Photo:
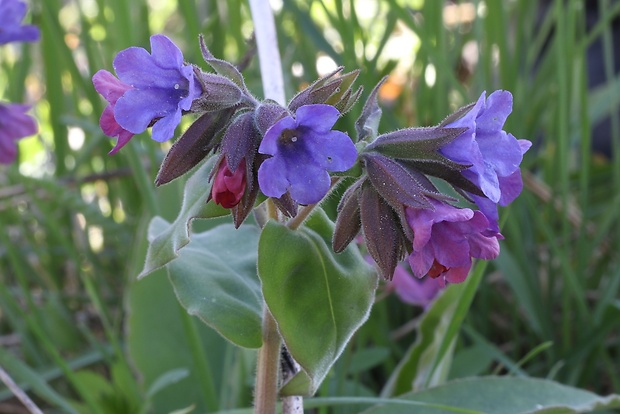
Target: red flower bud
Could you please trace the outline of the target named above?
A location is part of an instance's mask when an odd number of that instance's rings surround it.
[[[223,157],[216,175],[214,181],[211,192],[211,196],[215,203],[220,205],[225,208],[233,208],[240,202],[244,194],[246,187],[246,166],[245,159],[242,159],[239,165],[234,172],[230,170],[225,157]]]

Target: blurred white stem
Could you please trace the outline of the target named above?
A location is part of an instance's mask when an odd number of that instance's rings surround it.
[[[273,13],[270,5],[269,0],[249,0],[253,20],[263,87],[265,99],[271,99],[284,106],[285,102],[284,85],[279,51]]]
[[[7,387],[23,404],[27,408],[30,413],[35,414],[44,414],[36,405],[21,388],[17,385],[6,371],[0,366],[0,379]]]

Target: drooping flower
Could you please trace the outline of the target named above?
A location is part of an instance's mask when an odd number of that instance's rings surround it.
[[[431,199],[434,209],[422,209],[406,208],[406,219],[414,234],[413,243],[413,249],[408,260],[414,275],[420,278],[427,276],[438,279],[441,285],[446,282],[459,283],[464,281],[472,265],[472,257],[487,260],[496,258],[499,253],[499,243],[497,237],[484,235],[490,224],[484,213],[466,208],[459,208]]]
[[[31,107],[27,105],[11,104],[6,104],[0,103],[0,163],[9,164],[15,160],[17,153],[17,145],[16,141],[22,138],[36,134],[38,129],[37,125],[34,119],[26,113]]]
[[[278,198],[288,192],[295,201],[301,204],[313,204],[321,200],[329,190],[330,184],[329,172],[346,171],[354,165],[357,157],[357,151],[354,144],[346,134],[331,129],[338,119],[339,111],[332,106],[324,104],[303,105],[296,111],[295,118],[286,115],[267,130],[257,152],[273,156],[263,162],[258,171],[258,179],[261,192],[270,197]]]
[[[521,173],[519,167],[525,153],[531,145],[530,141],[517,139],[511,134],[506,132],[502,129],[505,122],[512,109],[512,95],[509,91],[497,90],[485,99],[486,92],[482,93],[475,105],[463,116],[459,119],[446,125],[448,127],[463,127],[468,129],[440,149],[440,153],[451,160],[461,164],[472,165],[461,173],[479,187],[486,198],[473,195],[474,200],[489,219],[491,232],[499,230],[496,219],[497,215],[496,204],[506,206],[517,197],[522,189]]]
[[[215,203],[220,205],[225,208],[233,208],[240,202],[245,192],[246,186],[246,166],[245,159],[242,159],[234,172],[230,170],[225,156],[222,159],[215,177],[211,192],[211,196]]]
[[[121,127],[116,120],[114,115],[114,111],[117,100],[128,90],[132,88],[128,85],[124,84],[108,71],[100,70],[94,75],[92,80],[96,90],[110,103],[104,110],[100,119],[100,126],[103,132],[108,136],[113,137],[117,137],[117,143],[109,154],[114,154],[121,148],[128,143],[134,134]]]
[[[118,53],[113,63],[118,79],[117,81],[109,71],[101,70],[92,77],[96,89],[109,103],[100,120],[100,126],[106,135],[118,137],[118,141],[112,152],[117,152],[133,135],[143,132],[152,124],[152,137],[155,141],[162,142],[171,138],[181,119],[182,112],[190,110],[193,101],[202,94],[202,88],[193,66],[184,64],[181,51],[170,39],[163,35],[153,35],[151,39],[151,54],[139,47],[131,47]]]
[[[17,0],[0,0],[0,45],[17,41],[31,42],[39,40],[40,32],[36,26],[32,25],[22,25],[21,23],[26,14],[27,6],[24,2]]]

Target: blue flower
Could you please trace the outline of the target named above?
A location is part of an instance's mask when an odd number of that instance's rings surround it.
[[[5,164],[9,164],[15,160],[17,153],[17,146],[16,141],[24,137],[36,134],[38,129],[37,125],[34,119],[25,113],[31,108],[27,105],[13,104],[6,104],[0,103],[0,163]]]
[[[339,117],[339,111],[332,106],[323,104],[301,106],[296,112],[295,117],[287,116],[279,120],[267,130],[257,152],[273,156],[262,163],[258,172],[258,179],[261,192],[270,197],[279,198],[288,191],[293,199],[300,204],[314,204],[321,200],[327,193],[330,187],[330,177],[328,172],[346,171],[355,164],[357,157],[356,147],[347,135],[339,131],[332,131],[331,129]]]
[[[113,75],[106,71],[99,71],[92,79],[98,92],[104,96],[110,104],[106,109],[107,117],[102,117],[101,126],[107,134],[116,133],[112,136],[119,136],[119,142],[113,151],[117,150],[129,140],[133,134],[139,134],[152,125],[152,138],[160,143],[173,137],[175,129],[180,122],[183,111],[189,111],[193,101],[202,94],[202,88],[192,66],[184,64],[182,53],[170,39],[163,35],[153,35],[151,39],[151,54],[139,47],[131,47],[118,53],[113,63],[119,82],[112,82]]]
[[[20,25],[26,13],[27,5],[19,0],[0,0],[0,45],[11,42],[20,41],[30,42],[39,40],[40,34],[39,29],[32,25]]]
[[[532,144],[526,140],[517,140],[513,135],[506,132],[502,129],[505,122],[512,109],[512,96],[510,92],[499,90],[494,92],[485,100],[485,91],[468,113],[454,122],[450,123],[445,127],[464,127],[468,129],[452,141],[440,149],[441,154],[458,163],[472,165],[467,169],[462,174],[480,188],[486,198],[472,195],[475,202],[490,221],[490,229],[496,232],[500,230],[497,224],[497,205],[506,206],[518,196],[522,189],[521,173],[519,167],[525,153]]]

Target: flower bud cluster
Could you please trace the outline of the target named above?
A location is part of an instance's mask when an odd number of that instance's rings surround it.
[[[101,117],[100,125],[105,134],[119,138],[112,152],[116,152],[134,136],[151,126],[153,139],[160,142],[171,138],[183,115],[191,113],[199,115],[196,120],[174,144],[164,160],[156,180],[157,185],[164,184],[186,173],[208,156],[217,156],[216,166],[211,174],[211,190],[208,199],[230,210],[237,228],[265,195],[287,217],[296,216],[299,205],[315,205],[323,200],[332,186],[332,173],[358,178],[345,192],[340,202],[333,240],[334,251],[341,252],[362,230],[368,251],[386,279],[391,279],[400,260],[407,257],[414,276],[436,278],[440,284],[462,282],[472,265],[472,258],[491,259],[498,255],[501,236],[497,222],[497,205],[508,205],[522,189],[519,166],[530,143],[513,137],[501,129],[512,107],[512,96],[506,91],[495,91],[486,100],[484,92],[476,103],[460,109],[438,126],[429,128],[409,128],[378,135],[381,112],[376,99],[381,82],[371,93],[356,124],[356,138],[332,129],[337,121],[359,98],[363,88],[352,88],[359,71],[342,73],[342,67],[315,82],[300,92],[284,107],[270,100],[260,102],[251,95],[238,68],[228,62],[214,57],[200,37],[202,56],[215,73],[205,73],[197,66],[184,62],[181,52],[165,35],[151,37],[151,53],[141,48],[130,48],[120,52],[113,61],[118,79],[104,69],[93,76],[94,87],[110,102]],[[440,191],[434,179],[442,179],[453,187],[456,195],[471,203],[473,208],[456,207],[457,199]]]

